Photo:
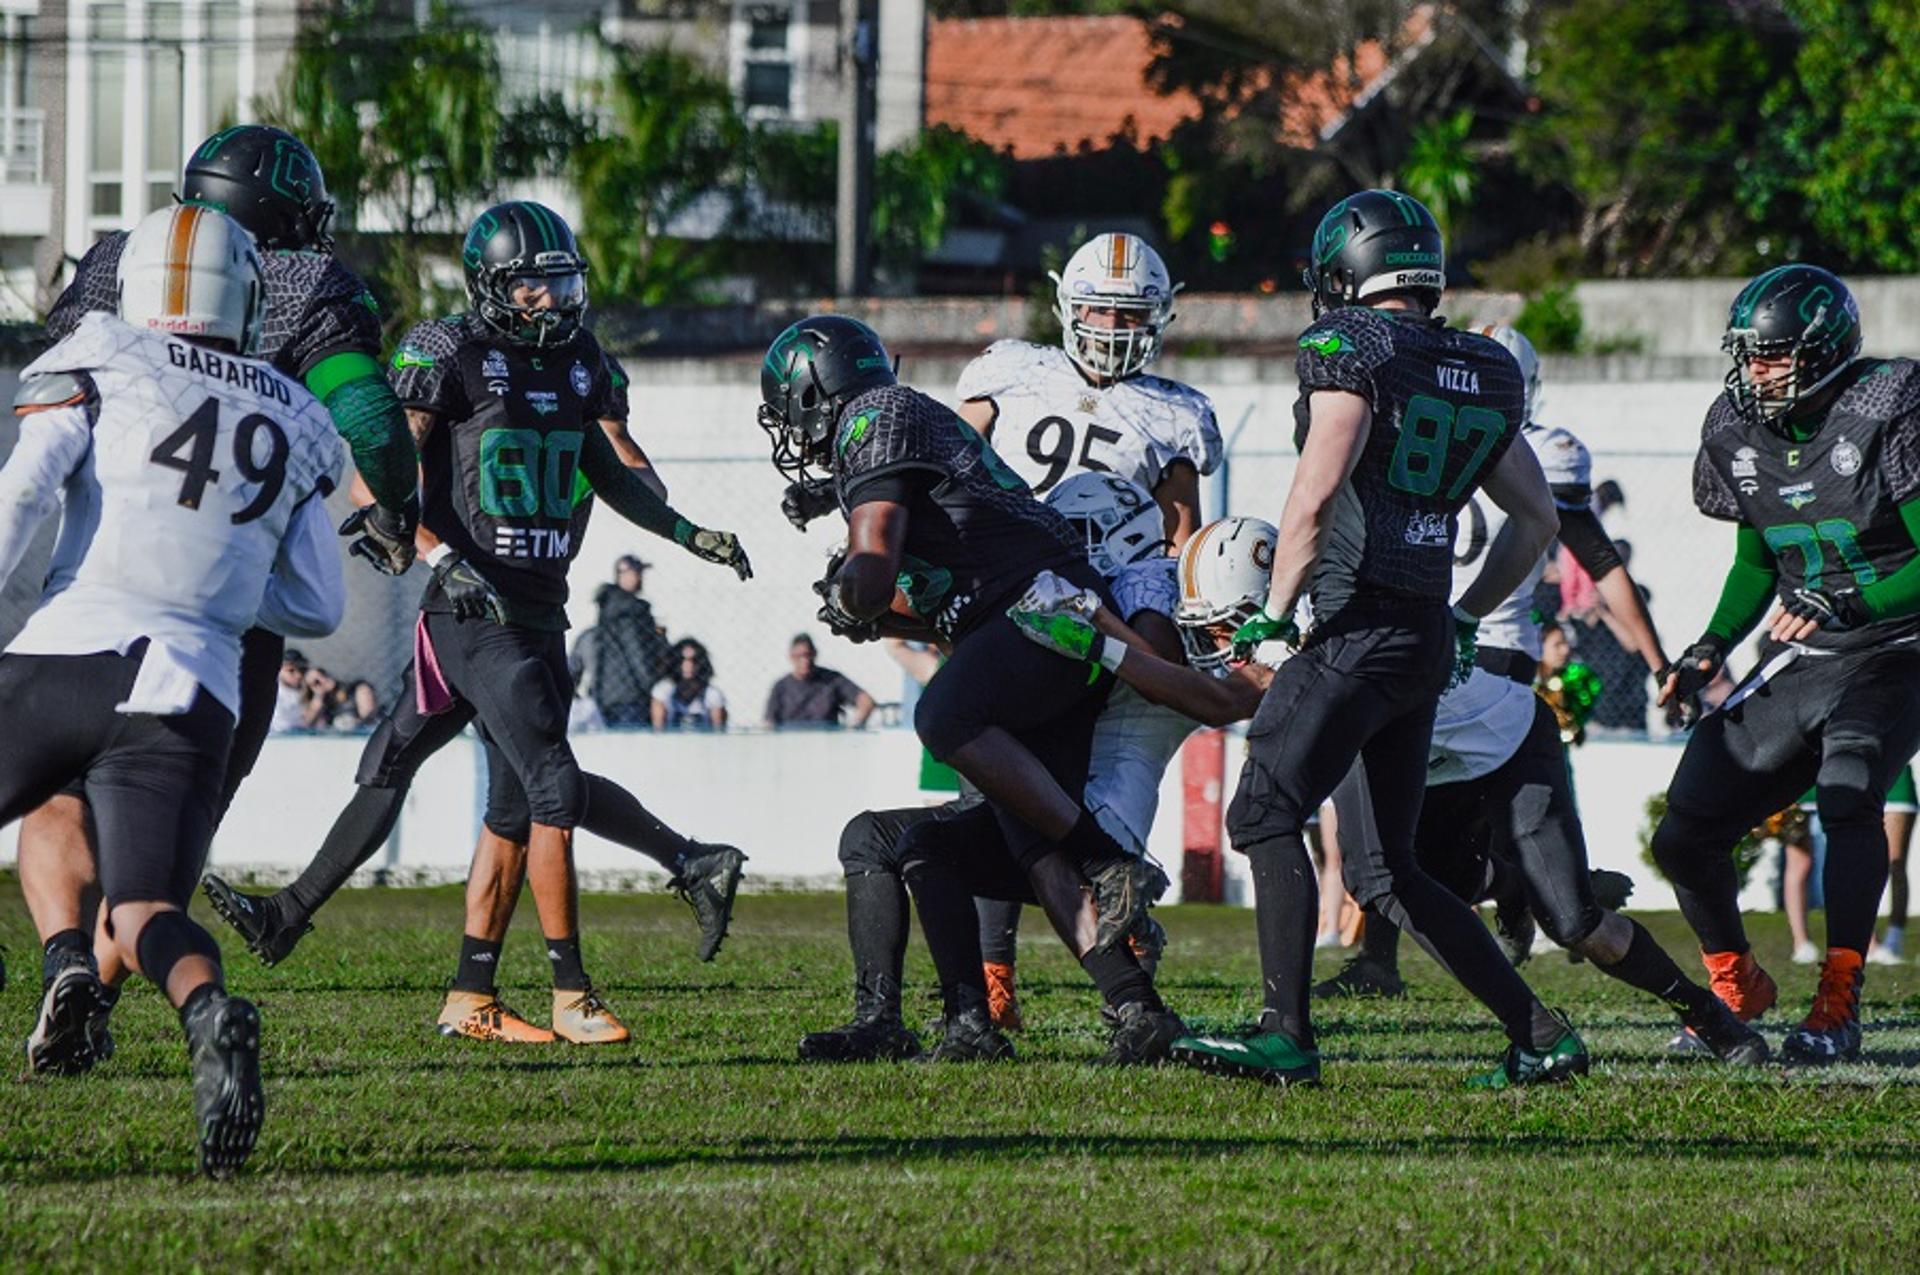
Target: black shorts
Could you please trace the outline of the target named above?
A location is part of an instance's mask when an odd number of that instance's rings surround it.
[[[109,906],[125,902],[167,902],[186,907],[206,862],[235,720],[217,700],[201,689],[187,713],[168,716],[118,713],[113,706],[127,699],[138,672],[143,644],[126,655],[109,652],[79,656],[8,655],[0,658],[0,704],[6,705],[6,729],[0,733],[0,827],[27,814],[79,777],[92,817],[100,882]]]
[[[905,827],[896,846],[896,859],[903,873],[916,861],[942,861],[957,874],[958,883],[976,897],[1019,903],[1038,903],[1026,869],[1004,840],[1002,825],[990,804],[957,802],[933,809],[933,817],[914,819]]]
[[[501,751],[524,789],[532,822],[556,828],[575,828],[586,811],[586,783],[566,739],[571,691],[563,633],[474,620],[462,622],[447,614],[429,613],[425,621],[440,667],[455,700],[454,713],[468,707]]]
[[[224,818],[238,790],[254,768],[269,732],[277,702],[279,670],[284,658],[285,638],[269,629],[255,627],[242,634],[239,676],[239,713],[217,803],[216,826]],[[61,790],[61,794],[84,800],[83,782],[77,778]]]
[[[1350,882],[1357,872],[1371,894],[1353,893],[1362,904],[1388,889],[1394,873],[1412,865],[1414,834],[1425,786],[1429,749],[1438,698],[1450,675],[1455,653],[1453,621],[1444,604],[1414,604],[1392,610],[1365,610],[1353,603],[1316,628],[1307,645],[1279,668],[1249,728],[1246,760],[1226,818],[1232,845],[1243,852],[1264,841],[1299,834],[1360,758],[1365,757],[1380,835],[1377,854],[1342,852]]]
[[[1693,730],[1668,792],[1668,811],[1683,815],[1697,837],[1716,843],[1727,832],[1727,843],[1700,847],[1721,853],[1747,831],[1815,787],[1823,815],[1868,809],[1877,820],[1889,787],[1920,745],[1920,644],[1907,643],[1833,655],[1799,654],[1782,668],[1768,658],[1739,684],[1720,709],[1706,715]]]

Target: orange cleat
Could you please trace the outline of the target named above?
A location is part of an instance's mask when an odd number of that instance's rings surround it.
[[[1820,1065],[1858,1060],[1861,1046],[1860,993],[1863,981],[1863,954],[1850,949],[1829,948],[1814,1003],[1806,1019],[1787,1036],[1782,1054],[1789,1063]]]
[[[1750,951],[1744,952],[1702,953],[1702,959],[1709,973],[1712,992],[1744,1023],[1758,1018],[1776,1003],[1778,993],[1776,983],[1759,965]]]
[[[1003,1032],[1022,1031],[1023,1023],[1015,985],[1015,967],[1012,963],[985,962],[983,967],[987,986],[992,1026]]]
[[[553,1032],[529,1022],[502,1003],[495,992],[478,992],[450,989],[437,1023],[439,1032],[444,1036],[505,1043],[551,1043],[556,1039]]]
[[[630,1033],[593,989],[589,987],[580,991],[554,990],[553,1018],[554,1032],[558,1037],[571,1043],[583,1045],[617,1044],[630,1040]]]

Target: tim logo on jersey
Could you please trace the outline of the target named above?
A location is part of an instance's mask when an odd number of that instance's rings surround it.
[[[571,528],[554,529],[499,526],[495,528],[494,553],[495,557],[543,560],[566,559],[571,553]]]

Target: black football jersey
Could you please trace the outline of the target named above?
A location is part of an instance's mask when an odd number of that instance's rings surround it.
[[[910,503],[900,586],[917,612],[948,638],[964,635],[1041,571],[1085,558],[1082,545],[1059,512],[1035,499],[1029,486],[954,411],[919,391],[897,385],[877,388],[857,397],[843,410],[834,443],[834,475],[841,512],[849,513],[878,479],[926,474],[932,483]]]
[[[567,345],[541,349],[504,340],[469,315],[418,323],[403,336],[390,366],[394,389],[405,408],[433,412],[439,419],[422,448],[422,524],[473,563],[509,603],[511,620],[531,627],[564,628],[568,566],[580,547],[583,525],[579,460],[586,434],[624,402],[597,341],[584,329]],[[445,605],[431,586],[423,606],[432,611]]]
[[[1445,327],[1440,319],[1360,307],[1344,307],[1324,313],[1299,339],[1295,443],[1303,448],[1310,426],[1309,398],[1317,390],[1346,390],[1369,400],[1373,419],[1364,450],[1349,480],[1336,497],[1324,549],[1308,584],[1316,615],[1327,617],[1354,600],[1391,603],[1397,600],[1447,601],[1450,589],[1456,516],[1519,434],[1524,418],[1524,388],[1513,356],[1491,338]]]
[[[1900,358],[1860,361],[1811,438],[1801,444],[1741,418],[1724,392],[1708,410],[1694,469],[1695,503],[1708,517],[1744,523],[1760,531],[1775,556],[1782,595],[1797,588],[1844,589],[1868,585],[1891,575],[1914,557],[1916,549],[1898,507],[1920,493],[1920,363]],[[1817,632],[1803,644],[1820,649],[1856,649],[1920,633],[1920,617],[1902,617],[1839,633]]]
[[[317,364],[336,353],[357,352],[379,361],[382,354],[382,332],[377,303],[359,276],[333,256],[309,251],[271,250],[260,253],[266,307],[257,355],[291,378],[301,380]],[[46,330],[54,342],[66,338],[86,312],[118,310],[117,269],[127,233],[118,231],[97,241],[82,258],[73,280],[47,315]]]

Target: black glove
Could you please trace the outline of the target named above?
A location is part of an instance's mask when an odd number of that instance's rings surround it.
[[[1708,634],[1689,647],[1657,675],[1657,680],[1663,688],[1670,676],[1676,680],[1672,702],[1683,706],[1684,711],[1693,711],[1698,694],[1714,680],[1724,664],[1728,646],[1718,635]]]
[[[675,540],[695,556],[709,562],[730,566],[742,582],[752,577],[751,566],[743,547],[734,533],[700,528],[683,520],[675,536]]]
[[[433,568],[434,579],[452,606],[456,619],[487,619],[499,624],[506,624],[503,601],[490,583],[466,560],[457,552],[449,551]]]
[[[786,488],[781,501],[781,512],[796,529],[804,531],[811,521],[837,510],[838,504],[833,482],[830,478],[811,478],[794,482]]]
[[[1858,590],[1834,590],[1812,589],[1801,587],[1780,599],[1786,613],[1797,618],[1815,621],[1823,631],[1842,632],[1861,627],[1872,622],[1872,616]]]
[[[823,603],[816,616],[817,620],[826,625],[832,634],[858,643],[875,640],[880,636],[878,618],[862,620],[845,611],[838,602],[833,583],[847,555],[842,545],[830,556],[825,575],[811,585],[811,589]]]
[[[349,547],[349,553],[365,558],[377,571],[393,576],[403,575],[416,558],[414,535],[419,523],[419,504],[417,496],[413,496],[397,511],[377,504],[356,508],[340,525],[338,533],[343,536],[358,536]]]

